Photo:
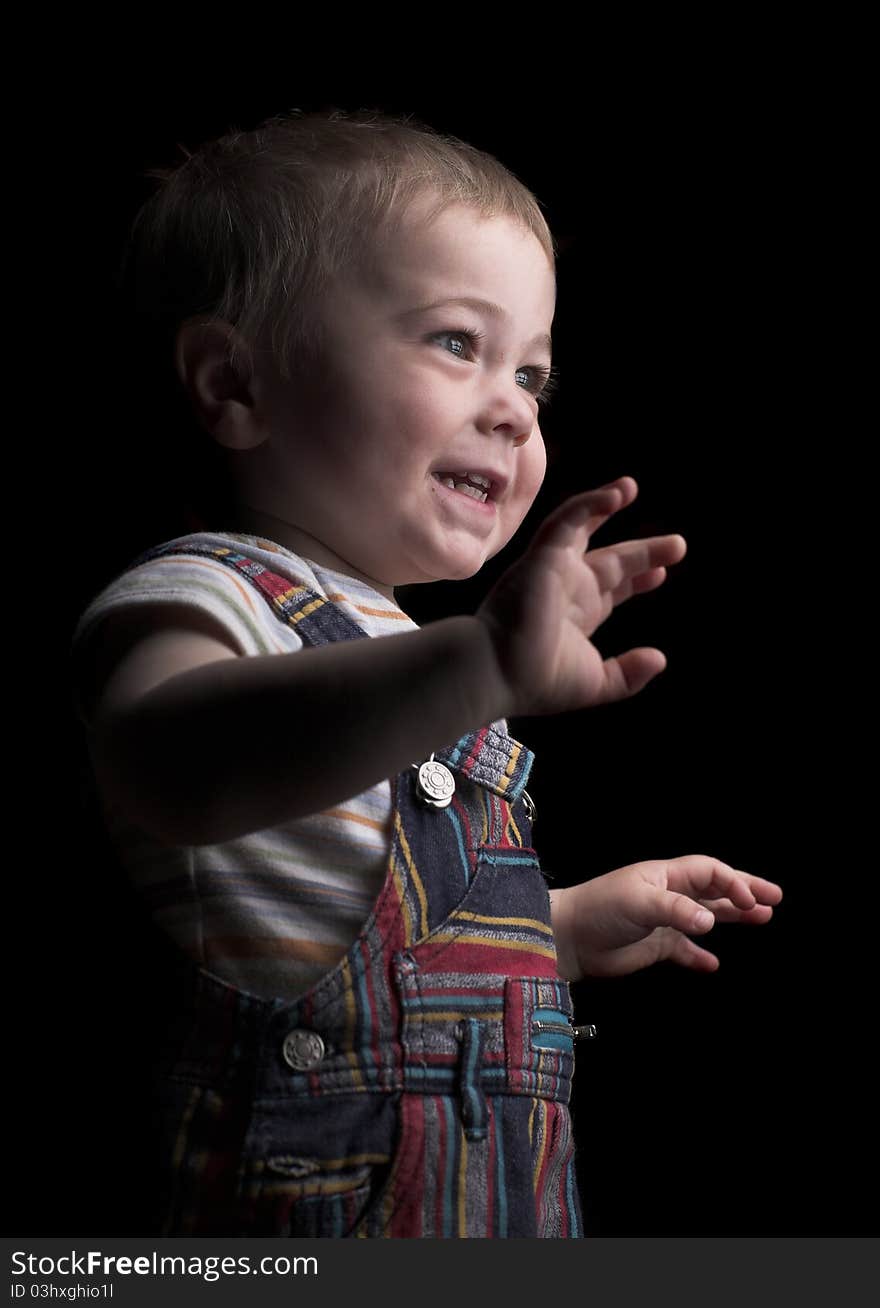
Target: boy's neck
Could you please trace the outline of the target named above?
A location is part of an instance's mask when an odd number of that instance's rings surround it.
[[[337,555],[319,540],[300,528],[263,511],[240,505],[236,508],[234,518],[236,525],[234,530],[250,535],[262,536],[271,541],[312,562],[360,580],[387,598],[391,603],[396,603],[393,587],[364,574],[348,561]]]

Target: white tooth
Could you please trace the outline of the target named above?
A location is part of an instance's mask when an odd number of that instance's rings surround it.
[[[466,494],[484,503],[487,497],[486,492],[481,491],[465,482],[456,483],[455,489]]]
[[[468,473],[467,475],[470,481],[486,487],[488,489],[490,485],[490,480],[482,475],[472,473]]]
[[[448,477],[446,478],[441,478],[442,483],[450,488],[455,489],[455,483],[452,477]]]

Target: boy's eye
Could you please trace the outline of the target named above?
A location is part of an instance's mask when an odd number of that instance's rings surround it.
[[[532,378],[520,384],[534,395],[539,404],[545,404],[557,386],[557,372],[554,368],[541,365],[530,366],[516,369],[515,377]],[[469,329],[455,329],[436,333],[434,339],[449,341],[453,347],[450,352],[462,358],[468,352],[473,353],[478,342],[485,338],[482,333]]]
[[[457,349],[450,351],[461,357],[467,352],[461,346],[462,341],[467,343],[467,348],[472,351],[477,342],[483,338],[482,334],[469,330],[450,330],[435,334],[435,339],[444,339],[458,345]]]

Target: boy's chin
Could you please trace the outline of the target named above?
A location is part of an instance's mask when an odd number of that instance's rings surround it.
[[[388,559],[388,571],[407,575],[397,575],[392,585],[413,585],[441,581],[465,581],[477,575],[485,565],[503,547],[494,542],[467,542],[458,548],[446,548],[434,542],[432,547],[409,550],[404,568],[400,568],[401,556],[394,563]]]
[[[479,547],[448,550],[432,551],[432,557],[425,558],[426,580],[459,581],[471,578],[478,574],[493,551]]]
[[[479,573],[483,565],[484,559],[475,562],[459,561],[445,561],[424,564],[416,570],[408,571],[405,577],[398,578],[392,585],[403,586],[467,580]]]

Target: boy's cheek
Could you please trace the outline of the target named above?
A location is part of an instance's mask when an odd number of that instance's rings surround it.
[[[537,496],[543,481],[546,468],[546,461],[542,459],[530,465],[528,473],[516,487],[515,497],[508,506],[509,510],[505,524],[505,539],[499,550],[512,539],[523,523]]]
[[[537,424],[527,444],[519,451],[524,457],[525,493],[529,501],[527,508],[533,503],[543,483],[546,474],[547,464],[547,458],[546,447]]]

